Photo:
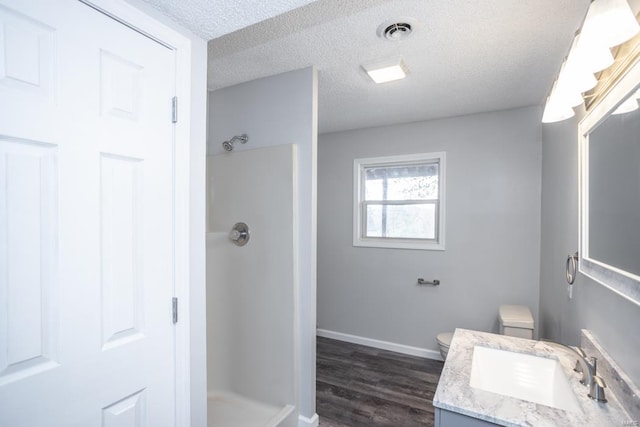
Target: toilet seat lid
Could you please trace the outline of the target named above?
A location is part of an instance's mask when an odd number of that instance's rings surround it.
[[[441,333],[437,335],[437,340],[439,344],[448,347],[451,345],[452,337],[453,337],[453,333]]]

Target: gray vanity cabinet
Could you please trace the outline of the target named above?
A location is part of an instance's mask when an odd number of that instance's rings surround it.
[[[499,425],[487,421],[475,418],[454,412],[438,408],[435,408],[435,422],[434,427],[484,427],[495,426]]]

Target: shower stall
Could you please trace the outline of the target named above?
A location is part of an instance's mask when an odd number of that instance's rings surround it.
[[[297,426],[297,336],[298,328],[296,262],[296,145],[282,145],[263,148],[230,151],[234,142],[246,143],[246,135],[225,142],[225,152],[207,158],[207,164],[207,307],[208,426]]]

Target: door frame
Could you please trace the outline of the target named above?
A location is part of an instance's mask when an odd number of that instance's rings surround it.
[[[190,296],[191,292],[190,257],[191,247],[190,234],[190,195],[191,115],[192,43],[190,39],[168,26],[158,21],[141,10],[123,0],[78,0],[130,28],[150,38],[174,51],[175,55],[175,94],[179,101],[179,119],[174,125],[174,169],[173,186],[174,210],[174,295],[179,300],[179,320],[174,326],[175,386],[175,424],[181,426],[191,426],[191,342],[190,337],[191,325]],[[172,303],[167,301],[168,306]]]

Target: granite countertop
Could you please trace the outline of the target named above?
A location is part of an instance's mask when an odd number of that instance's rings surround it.
[[[568,352],[549,345],[543,342],[463,329],[456,329],[433,401],[435,407],[506,426],[621,426],[630,419],[610,390],[605,388],[607,403],[599,403],[587,397],[589,388],[579,383],[581,375],[573,371],[576,358]],[[578,412],[567,411],[474,388],[469,385],[473,353],[475,345],[551,358],[559,360],[575,394],[580,408]]]

